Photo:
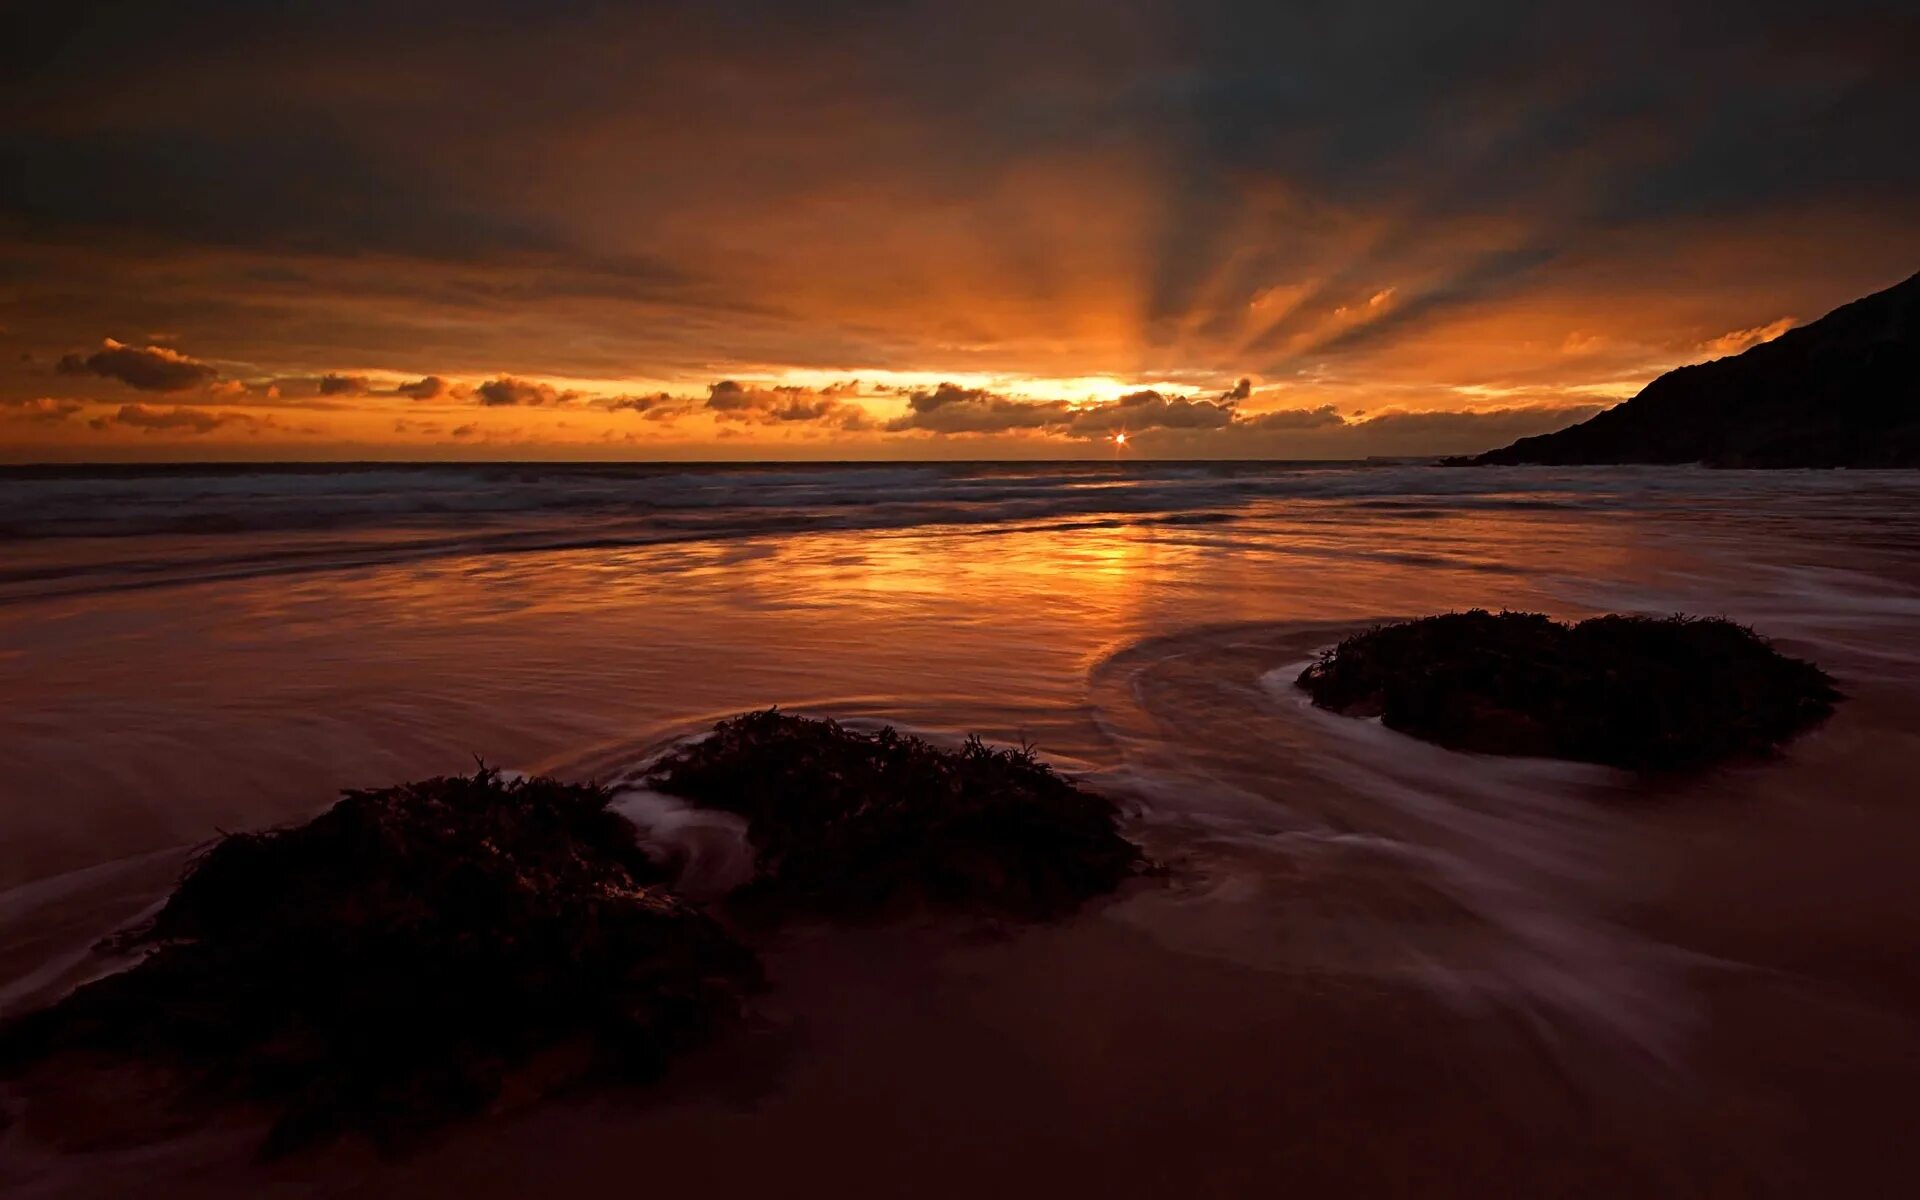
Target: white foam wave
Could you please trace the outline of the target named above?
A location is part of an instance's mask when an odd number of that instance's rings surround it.
[[[1594,799],[1624,785],[1621,774],[1590,765],[1458,753],[1316,708],[1293,683],[1328,632],[1270,633],[1241,627],[1134,648],[1110,664],[1115,686],[1101,688],[1104,723],[1131,763],[1110,777],[1142,792],[1146,837],[1180,855],[1177,887],[1136,897],[1113,912],[1171,947],[1279,972],[1357,974],[1420,986],[1464,1008],[1498,1007],[1523,1017],[1550,1046],[1564,1029],[1599,1032],[1655,1062],[1670,1063],[1692,1018],[1681,957],[1610,919],[1619,875],[1607,807]]]
[[[675,871],[675,889],[692,900],[704,900],[722,896],[753,879],[755,858],[747,839],[746,820],[734,814],[696,807],[678,798],[637,786],[616,791],[610,806],[637,827],[645,850]]]

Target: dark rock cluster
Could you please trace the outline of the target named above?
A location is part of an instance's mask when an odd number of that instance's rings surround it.
[[[1538,614],[1473,610],[1374,628],[1341,641],[1301,674],[1297,682],[1319,707],[1354,716],[1379,716],[1387,727],[1455,749],[1497,754],[1554,757],[1649,771],[1695,767],[1734,757],[1765,754],[1830,714],[1839,695],[1830,677],[1810,663],[1781,654],[1748,628],[1722,619],[1602,616],[1568,626]]]
[[[148,1057],[181,1067],[199,1083],[266,1103],[280,1114],[268,1144],[280,1148],[344,1129],[363,1129],[386,1141],[491,1103],[508,1075],[548,1050],[580,1050],[574,1075],[649,1077],[676,1051],[700,1039],[760,983],[758,962],[711,918],[675,900],[602,789],[544,779],[512,780],[485,771],[347,795],[326,813],[297,828],[227,837],[194,863],[156,919],[123,939],[151,951],[135,968],[81,988],[58,1005],[13,1022],[0,1033],[0,1061],[15,1062],[70,1048]]]
[[[1093,895],[1113,890],[1140,864],[1139,850],[1119,835],[1112,804],[1077,787],[1024,749],[990,748],[974,738],[952,752],[887,728],[873,734],[768,710],[721,722],[708,738],[681,748],[656,764],[650,786],[746,818],[760,873],[748,890],[780,910],[803,909],[838,915],[864,915],[909,905],[960,908],[1038,919],[1059,915]]]
[[[727,906],[707,913],[676,897],[602,787],[510,778],[486,771],[352,793],[304,826],[225,837],[196,861],[155,919],[119,939],[147,956],[131,969],[80,988],[58,1004],[0,1025],[0,1071],[14,1073],[66,1051],[163,1064],[197,1095],[258,1101],[277,1116],[266,1147],[275,1152],[349,1130],[390,1146],[450,1118],[490,1107],[506,1088],[543,1091],[590,1079],[645,1079],[731,1017],[763,982],[759,961],[730,925]],[[673,753],[654,771],[653,786],[746,817],[762,874],[749,888],[754,915],[872,915],[919,904],[1033,919],[1054,916],[1119,885],[1141,862],[1137,849],[1117,834],[1113,805],[1074,786],[1024,750],[993,750],[975,740],[952,752],[888,730],[871,734],[769,711],[722,722],[709,739]]]

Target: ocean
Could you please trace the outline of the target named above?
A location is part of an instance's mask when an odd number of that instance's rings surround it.
[[[929,1194],[978,1194],[1012,1171],[1050,1186],[1229,1196],[1260,1182],[1435,1194],[1752,1194],[1860,1180],[1908,1150],[1893,1107],[1920,1081],[1920,899],[1909,881],[1920,834],[1920,475],[1898,472],[1743,472],[1669,468],[1475,469],[1402,464],[972,463],[733,466],[546,464],[21,468],[0,471],[0,1013],[23,1010],[119,964],[98,939],[149,910],[208,838],[310,816],[341,790],[490,765],[613,781],[726,715],[770,706],[950,739],[1022,742],[1123,805],[1129,829],[1170,872],[1058,927],[986,935],[928,927],[792,933],[770,956],[779,988],[755,1035],[690,1064],[644,1104],[590,1098],[502,1114],[396,1164],[360,1151],[260,1166],[225,1135],[0,1140],[0,1187],[26,1194],[335,1194],[486,1195],[608,1186],[643,1168],[650,1186],[758,1186],[819,1172],[861,1195],[911,1177]],[[1832,671],[1849,697],[1836,717],[1773,760],[1655,782],[1596,767],[1456,754],[1306,706],[1291,680],[1326,645],[1380,620],[1476,607],[1580,616],[1615,611],[1732,616]]]

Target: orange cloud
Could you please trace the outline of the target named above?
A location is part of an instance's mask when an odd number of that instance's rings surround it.
[[[227,410],[215,410],[178,405],[166,408],[135,403],[122,405],[111,415],[94,418],[88,423],[92,428],[103,431],[118,427],[136,429],[149,434],[207,435],[219,430],[234,429],[250,434],[273,430],[288,432],[311,432],[293,430],[270,416]]]
[[[1765,324],[1746,329],[1732,331],[1700,344],[1699,351],[1706,356],[1716,358],[1738,354],[1756,345],[1772,341],[1788,331],[1797,323],[1795,317],[1787,316]]]
[[[77,402],[44,397],[32,397],[12,400],[0,400],[0,418],[48,424],[61,423],[83,411],[84,405]]]

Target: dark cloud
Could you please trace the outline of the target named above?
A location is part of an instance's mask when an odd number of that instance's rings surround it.
[[[710,385],[707,407],[721,413],[757,411],[762,405],[758,398],[767,394],[763,392],[757,392],[733,380],[724,380]]]
[[[170,392],[189,390],[212,381],[219,372],[213,367],[164,346],[135,347],[108,338],[104,340],[102,348],[88,355],[68,354],[59,359],[56,370],[65,375],[94,375],[115,379],[139,390]]]
[[[439,398],[448,394],[451,388],[446,380],[438,376],[431,375],[414,381],[400,384],[395,389],[396,394],[405,396],[418,400],[430,400]]]
[[[688,403],[685,398],[675,396],[665,391],[646,395],[634,395],[613,397],[601,401],[601,406],[610,411],[628,411],[645,413]]]
[[[16,128],[0,138],[0,155],[35,164],[35,170],[0,174],[0,213],[50,234],[109,230],[208,246],[244,246],[296,253],[394,253],[459,262],[517,253],[552,253],[557,238],[520,218],[472,204],[459,190],[419,186],[418,171],[432,170],[430,158],[406,164],[380,153],[368,131],[329,127],[314,114],[263,95],[250,111],[209,114],[199,127],[156,127],[133,115],[134,128],[113,126],[57,135]]]
[[[932,392],[917,392],[909,398],[909,412],[883,426],[889,432],[920,431],[937,435],[993,435],[1022,434],[1101,441],[1125,432],[1129,445],[1146,454],[1218,458],[1339,458],[1464,453],[1585,420],[1603,405],[1527,405],[1472,411],[1397,411],[1347,418],[1332,404],[1245,413],[1238,406],[1253,396],[1251,382],[1244,380],[1215,399],[1167,396],[1155,390],[1132,393],[1110,402],[1075,404],[1058,400],[1027,400],[946,384]]]
[[[1057,399],[1026,399],[944,383],[932,390],[910,394],[907,413],[886,423],[885,429],[892,432],[919,431],[940,434],[990,434],[1028,431],[1094,438],[1158,428],[1217,429],[1234,423],[1236,405],[1251,394],[1251,380],[1244,380],[1217,399],[1170,397],[1151,389],[1128,394],[1112,402],[1079,404]]]
[[[492,380],[473,393],[431,375],[392,394],[510,406],[564,401],[521,378],[710,379],[727,372],[884,368],[917,377],[1171,380],[1127,410],[945,387],[912,394],[898,431],[1102,436],[1119,428],[1196,438],[1283,432],[1279,414],[1246,415],[1252,393],[1189,371],[1229,362],[1272,380],[1314,380],[1323,367],[1397,395],[1532,370],[1570,389],[1656,374],[1690,346],[1793,313],[1809,316],[1912,270],[1920,178],[1920,9],[1878,0],[1754,0],[1737,10],[1645,0],[1570,8],[1515,0],[1298,4],[1224,0],[986,0],[971,6],[481,0],[303,6],[220,0],[115,7],[23,0],[7,13],[32,34],[0,44],[0,321],[47,347],[88,345],[100,330],[178,330],[221,361],[343,398],[309,373],[314,362]],[[662,422],[697,408],[725,427],[864,429],[860,397],[736,384],[735,389],[619,407]],[[126,345],[62,359],[60,368],[214,402],[211,365]],[[1578,328],[1625,347],[1590,377],[1558,347]],[[39,395],[45,367],[0,378],[0,395]],[[1483,366],[1483,349],[1532,362]]]
[[[370,390],[370,382],[364,376],[346,376],[334,373],[328,373],[319,380],[317,386],[318,393],[323,396],[360,395]]]
[[[705,407],[701,401],[664,392],[647,395],[633,395],[612,397],[598,402],[606,411],[638,413],[650,421],[664,422],[675,420]]]
[[[847,398],[857,393],[857,388],[851,384],[819,389],[791,386],[749,386],[734,380],[723,380],[710,386],[705,406],[720,420],[768,424],[791,423],[824,423],[843,430],[866,429],[870,423],[866,410]]]
[[[137,429],[150,434],[204,435],[223,429],[235,428],[254,433],[270,430],[287,430],[272,418],[234,411],[220,411],[187,406],[159,407],[136,403],[123,405],[112,415],[92,419],[89,423],[95,429],[105,430],[116,426]]]
[[[1236,19],[1180,22],[1169,47],[1190,69],[1142,74],[1117,97],[1105,121],[1164,154],[1171,183],[1153,258],[1150,316],[1171,326],[1178,319],[1223,334],[1237,328],[1249,293],[1278,279],[1311,289],[1289,320],[1256,343],[1273,369],[1314,353],[1354,355],[1462,310],[1536,292],[1548,278],[1596,257],[1640,255],[1656,275],[1665,249],[1702,237],[1699,222],[1827,207],[1892,218],[1920,188],[1920,157],[1898,149],[1920,138],[1920,94],[1909,83],[1920,63],[1920,11],[1855,0],[1817,9],[1782,2],[1742,6],[1737,21],[1710,7],[1633,2],[1569,11],[1498,0],[1473,6],[1382,3],[1241,6]],[[1328,312],[1411,275],[1419,282],[1388,324],[1340,332],[1328,347],[1315,346],[1309,328]],[[1357,249],[1326,257],[1315,253],[1314,225],[1335,212],[1375,213],[1379,223]],[[1247,225],[1269,220],[1256,179],[1288,189],[1284,233],[1248,243]],[[1477,244],[1443,250],[1461,230]],[[1823,235],[1842,244],[1852,236],[1832,228]]]
[[[930,392],[914,392],[909,398],[907,413],[885,424],[888,431],[921,430],[941,434],[1001,432],[1058,429],[1072,419],[1072,408],[1065,400],[1033,401],[1016,399],[981,389],[969,389],[943,382]]]
[[[481,383],[474,390],[479,402],[489,407],[512,406],[543,406],[565,403],[578,398],[578,392],[561,392],[549,385],[507,376],[503,376]]]
[[[1233,423],[1235,416],[1233,402],[1167,397],[1156,391],[1147,390],[1126,395],[1111,403],[1083,408],[1076,412],[1065,427],[1069,433],[1085,437],[1103,437],[1122,432],[1131,434],[1148,429],[1172,428],[1217,429]]]
[[[1241,424],[1249,430],[1267,431],[1323,429],[1349,424],[1333,405],[1328,404],[1316,407],[1278,410],[1262,413],[1249,417]]]
[[[795,142],[759,155],[759,184],[775,196],[800,190],[801,165],[851,104],[887,102],[934,160],[887,166],[955,180],[1066,148],[1115,145],[1165,172],[1167,201],[1151,242],[1151,314],[1188,312],[1202,279],[1238,249],[1232,235],[1247,181],[1278,179],[1335,202],[1393,197],[1420,218],[1539,197],[1579,170],[1614,167],[1597,220],[1721,212],[1840,188],[1906,200],[1920,170],[1899,148],[1916,140],[1915,14],[1875,0],[1837,0],[1820,8],[1759,0],[1730,20],[1710,7],[1634,0],[1567,13],[1516,0],[1462,6],[1376,0],[1333,6],[1218,0],[1119,0],[1111,5],[983,3],[964,21],[931,7],[650,4],[501,6],[444,2],[395,6],[189,5],[170,21],[131,13],[75,25],[68,5],[26,3],[36,25],[73,27],[72,40],[20,58],[11,88],[65,118],[26,123],[3,150],[34,169],[8,172],[0,204],[32,222],[132,226],[176,237],[309,249],[451,257],[575,250],[564,221],[511,177],[516,155],[555,133],[635,113],[668,112],[697,134],[723,187],[758,146],[754,125],[778,128]],[[488,91],[460,85],[521,63],[534,47],[569,66],[531,88]],[[341,57],[342,47],[411,46],[408,84],[374,85],[378,68]]]

